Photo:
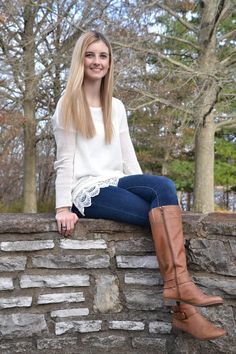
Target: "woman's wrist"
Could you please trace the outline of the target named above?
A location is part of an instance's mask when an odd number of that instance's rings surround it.
[[[65,211],[70,211],[70,207],[59,207],[61,208],[56,208],[56,214],[58,214]]]

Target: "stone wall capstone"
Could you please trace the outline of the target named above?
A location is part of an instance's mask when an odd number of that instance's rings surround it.
[[[55,217],[48,214],[0,214],[0,354],[53,354],[91,354],[95,353],[126,354],[189,354],[236,354],[236,328],[235,324],[236,304],[236,214],[205,214],[183,213],[185,244],[188,257],[189,269],[195,281],[205,292],[220,295],[224,298],[224,305],[199,309],[205,316],[217,325],[224,326],[228,333],[226,337],[209,341],[199,341],[187,334],[172,329],[170,308],[163,305],[162,288],[163,284],[154,250],[150,229],[111,221],[83,219],[77,225],[72,237],[64,238],[57,233]]]

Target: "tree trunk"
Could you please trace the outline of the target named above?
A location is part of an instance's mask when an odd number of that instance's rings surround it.
[[[195,161],[195,170],[194,193],[194,210],[197,212],[201,212],[205,213],[214,211],[214,145],[214,135],[215,133],[213,117],[210,115],[204,125],[199,126],[196,132],[195,143],[196,154]]]
[[[25,101],[23,106],[24,108],[25,123],[24,126],[24,206],[23,208],[24,212],[29,213],[37,212],[36,184],[36,148],[35,137],[36,133],[35,124],[34,111],[35,109],[33,103],[30,101]]]
[[[166,176],[168,175],[168,166],[170,154],[169,148],[167,147],[164,153],[164,157],[162,162],[161,175]]]
[[[195,170],[194,193],[194,211],[206,213],[214,211],[214,136],[215,132],[214,115],[214,109],[217,102],[220,89],[215,73],[217,72],[218,64],[216,48],[216,30],[218,22],[225,4],[223,0],[218,1],[212,0],[201,0],[201,21],[199,35],[200,54],[198,62],[198,70],[203,73],[199,79],[200,86],[198,90],[202,93],[197,101],[195,123],[196,121],[195,142]]]
[[[186,211],[190,211],[191,209],[191,195],[192,193],[191,192],[187,192],[186,195]]]
[[[33,31],[35,18],[35,9],[29,1],[25,6],[24,11],[24,31],[22,34],[23,60],[24,79],[25,87],[23,108],[25,120],[24,125],[24,198],[24,205],[23,210],[30,213],[37,212],[36,183],[36,132],[35,109],[35,95],[36,91],[35,82],[35,40]]]

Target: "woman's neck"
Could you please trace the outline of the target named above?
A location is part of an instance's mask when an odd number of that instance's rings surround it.
[[[101,85],[101,81],[91,81],[85,80],[83,84],[85,95],[89,106],[92,107],[101,107],[100,89]]]

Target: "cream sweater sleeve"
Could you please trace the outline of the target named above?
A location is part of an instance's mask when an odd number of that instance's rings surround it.
[[[123,159],[123,165],[124,173],[128,175],[141,174],[142,174],[142,171],[138,161],[136,155],[132,142],[130,137],[129,132],[121,132],[120,135],[121,146]]]
[[[59,120],[60,112],[60,105],[58,104],[57,108],[52,120],[53,124],[53,130],[56,142],[57,153],[56,156],[56,160],[54,164],[54,167],[56,171],[56,208],[63,207],[72,207],[72,194],[71,194],[73,182],[73,169],[74,159],[76,144],[76,132],[72,130],[65,130],[60,123],[60,118]]]
[[[120,101],[121,105],[120,108],[121,112],[120,133],[120,140],[122,153],[123,163],[123,169],[125,174],[130,175],[138,174],[142,174],[142,171],[136,155],[132,141],[130,136],[126,112],[125,108],[122,102]]]

